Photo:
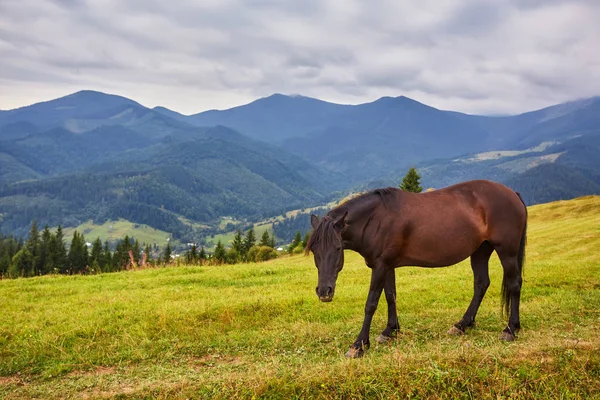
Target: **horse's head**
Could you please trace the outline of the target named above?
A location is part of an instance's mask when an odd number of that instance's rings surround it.
[[[338,274],[343,269],[344,259],[343,244],[341,232],[344,227],[347,215],[347,211],[341,216],[336,219],[326,216],[320,220],[315,215],[311,215],[311,224],[313,228],[313,233],[307,245],[306,252],[312,251],[314,256],[315,264],[318,270],[318,285],[316,288],[316,294],[322,302],[328,302],[332,301],[334,295],[336,282]]]

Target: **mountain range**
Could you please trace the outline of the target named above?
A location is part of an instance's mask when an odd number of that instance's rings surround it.
[[[485,178],[504,182],[522,193],[529,204],[600,192],[600,97],[578,100],[514,116],[490,117],[440,110],[405,97],[384,97],[373,102],[356,105],[341,105],[306,97],[277,94],[229,110],[214,110],[186,116],[163,107],[148,108],[124,97],[84,90],[61,98],[13,110],[0,111],[0,233],[24,234],[34,217],[40,223],[74,225],[91,219],[97,222],[121,218],[168,231],[185,240],[207,233],[225,215],[254,220],[325,202],[342,192],[384,185],[396,185],[409,167],[414,166],[422,173],[424,186],[437,188],[466,179]]]

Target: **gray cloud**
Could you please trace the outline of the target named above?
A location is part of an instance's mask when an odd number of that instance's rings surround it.
[[[344,103],[367,102],[382,96],[405,95],[437,107],[475,113],[521,112],[567,100],[600,94],[600,30],[600,3],[592,0],[488,0],[423,0],[419,2],[388,0],[365,2],[354,0],[309,1],[249,0],[165,1],[153,0],[1,0],[0,7],[0,109],[11,108],[89,88],[128,96],[149,106],[163,105],[188,114],[206,109],[232,107],[275,92],[296,93]]]

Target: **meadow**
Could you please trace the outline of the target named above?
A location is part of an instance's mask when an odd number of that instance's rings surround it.
[[[0,399],[39,398],[148,398],[171,399],[204,398],[314,398],[318,399],[483,398],[507,399],[530,398],[600,398],[600,196],[587,197],[529,207],[529,235],[521,308],[522,329],[515,343],[499,342],[498,337],[505,324],[500,307],[501,267],[493,254],[490,267],[492,283],[479,312],[476,327],[460,337],[446,335],[446,330],[461,318],[472,296],[472,275],[468,261],[443,269],[402,268],[396,271],[400,333],[394,342],[378,346],[373,339],[386,325],[385,301],[383,297],[373,322],[371,348],[362,359],[344,359],[344,353],[355,338],[362,322],[370,272],[359,255],[347,251],[344,270],[340,273],[333,303],[319,303],[314,291],[318,275],[311,257],[287,256],[265,263],[218,266],[189,266],[139,270],[89,276],[54,276],[0,281]]]
[[[114,221],[108,221],[100,225],[89,221],[85,222],[74,228],[64,228],[63,231],[66,239],[69,240],[71,239],[75,230],[84,235],[87,242],[92,242],[98,237],[103,241],[109,241],[114,242],[121,241],[127,235],[136,239],[141,243],[156,244],[160,246],[165,246],[171,236],[169,233],[153,228],[147,225],[139,224],[135,224],[129,221],[122,219]]]

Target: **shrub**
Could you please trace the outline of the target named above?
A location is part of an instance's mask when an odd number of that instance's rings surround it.
[[[291,252],[293,254],[303,254],[304,252],[304,247],[300,242],[300,244],[293,248]]]
[[[278,257],[278,252],[274,249],[268,246],[254,246],[249,249],[247,257],[248,261],[255,262],[260,262],[270,260]]]

